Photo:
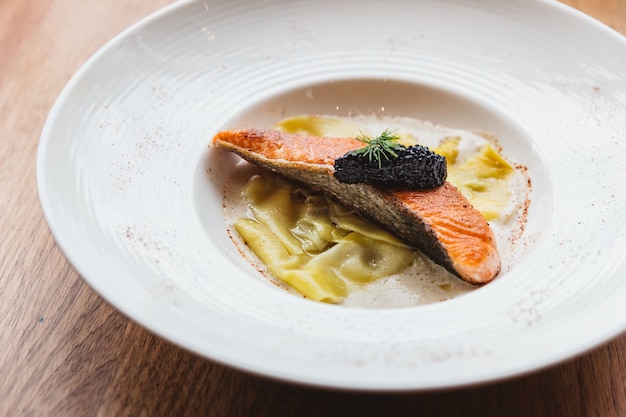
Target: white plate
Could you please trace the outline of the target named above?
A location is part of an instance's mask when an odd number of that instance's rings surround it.
[[[602,343],[626,330],[626,167],[626,43],[624,38],[591,19],[555,2],[486,0],[420,1],[388,0],[371,4],[354,1],[214,1],[178,2],[153,15],[116,37],[83,66],[60,95],[43,130],[38,157],[38,182],[42,206],[55,239],[75,268],[99,294],[134,320],[167,339],[214,360],[263,375],[318,386],[372,390],[414,390],[460,386],[514,376],[562,361]],[[324,305],[293,296],[267,283],[237,252],[223,224],[222,188],[235,159],[208,150],[211,136],[220,129],[238,124],[263,127],[282,117],[305,111],[337,114],[376,113],[409,115],[456,127],[488,130],[498,135],[508,155],[527,164],[533,183],[532,201],[519,260],[494,282],[463,297],[429,306],[381,310]]]

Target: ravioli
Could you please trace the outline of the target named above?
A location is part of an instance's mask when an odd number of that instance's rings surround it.
[[[273,174],[266,173],[251,178],[243,192],[244,198],[254,218],[240,218],[235,223],[235,229],[272,274],[308,298],[318,301],[337,303],[347,296],[349,284],[365,284],[379,278],[399,273],[413,262],[415,251],[381,228],[363,220],[359,216],[322,194],[312,192]]]

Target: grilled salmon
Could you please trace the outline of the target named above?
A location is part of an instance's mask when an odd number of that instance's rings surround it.
[[[286,133],[274,130],[246,129],[219,132],[213,139],[214,146],[237,154],[246,160],[284,176],[330,194],[348,206],[381,225],[408,244],[420,250],[434,261],[465,281],[474,284],[483,284],[492,280],[500,271],[501,263],[494,235],[486,220],[453,185],[446,181],[442,186],[427,190],[409,190],[387,189],[366,184],[347,184],[338,182],[334,176],[334,161],[348,152],[362,147],[363,143],[355,138],[335,138]]]

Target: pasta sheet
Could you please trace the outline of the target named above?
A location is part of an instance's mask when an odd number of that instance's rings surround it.
[[[331,303],[339,303],[346,297],[350,286],[365,284],[377,279],[400,273],[414,261],[415,251],[381,228],[360,218],[357,214],[320,193],[316,193],[269,173],[253,176],[244,189],[243,194],[250,212],[250,217],[237,219],[235,228],[250,248],[265,265],[270,273],[308,298],[313,300]]]

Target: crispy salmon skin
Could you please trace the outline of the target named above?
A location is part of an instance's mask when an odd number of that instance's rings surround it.
[[[355,138],[330,138],[286,133],[274,130],[246,129],[222,131],[215,135],[212,142],[215,147],[236,153],[246,160],[282,175],[328,193],[365,216],[380,224],[408,244],[420,250],[436,262],[465,281],[474,284],[484,284],[494,279],[500,271],[501,263],[494,235],[486,220],[453,185],[446,181],[442,186],[427,190],[407,190],[385,189],[365,184],[345,184],[335,180],[333,162],[347,152],[363,147],[363,143]]]

